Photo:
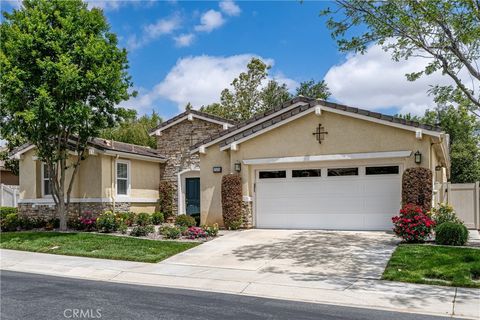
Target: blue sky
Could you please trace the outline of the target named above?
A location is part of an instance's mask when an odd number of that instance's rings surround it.
[[[420,114],[425,108],[433,106],[431,97],[426,94],[430,83],[436,83],[438,79],[426,79],[413,83],[407,82],[403,74],[419,69],[425,62],[417,60],[399,63],[391,62],[390,55],[374,45],[365,55],[346,55],[339,52],[325,25],[325,18],[318,16],[322,9],[333,4],[329,2],[266,1],[261,2],[229,1],[89,1],[89,7],[97,6],[103,9],[114,32],[119,36],[121,46],[126,47],[129,52],[130,70],[138,97],[121,105],[137,109],[140,114],[156,111],[166,119],[180,112],[188,101],[196,107],[218,101],[220,93],[246,65],[251,56],[261,57],[272,66],[271,77],[286,83],[292,91],[299,82],[310,79],[319,80],[325,79],[332,92],[332,100],[385,113],[408,112]],[[17,1],[2,2],[2,10],[9,10],[20,5]]]

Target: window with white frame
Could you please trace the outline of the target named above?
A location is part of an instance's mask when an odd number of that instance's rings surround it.
[[[128,161],[122,161],[120,160],[116,162],[116,191],[117,195],[120,195],[125,196],[129,195],[130,183],[130,166]]]
[[[50,173],[46,164],[42,163],[42,186],[43,196],[47,196],[52,195],[52,187],[50,179]]]

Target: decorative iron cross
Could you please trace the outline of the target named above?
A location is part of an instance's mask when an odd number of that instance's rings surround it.
[[[325,136],[325,134],[327,134],[329,133],[323,130],[325,129],[320,123],[318,126],[312,134],[313,135],[315,135],[318,142],[321,144],[321,141],[324,140]]]

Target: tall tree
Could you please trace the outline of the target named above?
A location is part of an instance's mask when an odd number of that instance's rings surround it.
[[[148,132],[153,129],[162,122],[161,118],[155,111],[150,115],[144,115],[138,118],[137,119],[136,112],[134,116],[119,123],[117,126],[103,130],[100,137],[107,139],[112,139],[117,141],[139,145],[148,146],[152,148],[156,148],[156,141],[155,137],[149,136]]]
[[[307,81],[301,82],[299,86],[296,90],[296,94],[297,96],[301,95],[306,97],[318,99],[327,100],[331,94],[327,85],[324,80],[316,82],[312,79]]]
[[[407,59],[411,57],[420,57],[425,58],[425,68],[407,75],[408,80],[413,81],[424,75],[439,71],[453,79],[455,85],[445,86],[436,85],[429,91],[436,95],[437,102],[468,100],[471,111],[480,117],[480,71],[478,62],[480,58],[480,2],[473,0],[453,0],[449,1],[437,0],[390,0],[386,1],[368,0],[336,0],[337,7],[333,10],[329,8],[321,13],[330,17],[327,22],[327,26],[331,29],[333,38],[337,40],[340,50],[346,52],[350,51],[364,53],[370,44],[378,44],[391,53],[394,60]],[[468,74],[467,80],[461,77],[462,72]]]
[[[401,116],[403,118],[416,121],[427,124],[440,126],[444,131],[450,135],[451,182],[456,183],[470,183],[480,181],[480,120],[469,112],[469,107],[464,105],[459,105],[457,108],[451,105],[446,106],[439,106],[433,110],[427,110],[423,116],[413,116],[409,114]]]
[[[21,8],[10,13],[3,12],[4,18],[0,27],[0,90],[2,94],[0,101],[0,125],[3,137],[17,135],[34,144],[38,158],[45,164],[50,177],[53,198],[62,230],[66,230],[66,206],[68,207],[74,180],[81,162],[86,156],[88,141],[99,134],[101,130],[112,126],[126,114],[115,105],[131,97],[129,90],[132,84],[127,72],[128,66],[126,49],[119,49],[116,35],[110,32],[110,27],[101,10],[88,8],[81,0],[24,0]]]
[[[248,119],[257,113],[266,111],[287,101],[292,98],[286,84],[277,82],[276,80],[268,80],[268,71],[270,67],[258,58],[252,58],[247,67],[247,71],[240,74],[231,84],[232,88],[226,88],[221,93],[220,103],[215,103],[201,107],[201,111],[213,114],[236,121],[240,121]],[[311,81],[302,82],[297,89],[297,95],[301,94],[308,97],[323,99],[327,99],[330,93],[326,84],[324,81],[317,82],[310,80]]]

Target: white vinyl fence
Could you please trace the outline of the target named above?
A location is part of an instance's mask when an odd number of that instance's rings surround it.
[[[459,218],[463,220],[468,228],[475,229],[480,229],[480,182],[468,183],[456,184],[448,183],[446,186],[446,194],[447,202],[453,206]]]
[[[18,203],[19,195],[19,191],[18,186],[13,186],[2,184],[0,184],[0,206],[13,207],[17,207]]]

